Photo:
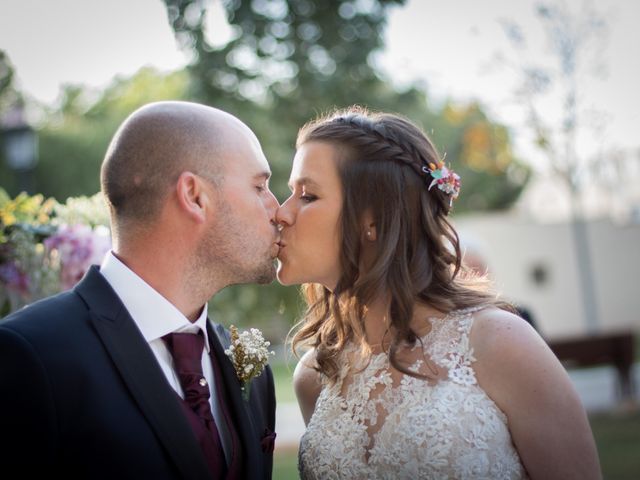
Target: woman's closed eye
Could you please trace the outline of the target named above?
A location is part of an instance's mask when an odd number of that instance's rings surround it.
[[[310,203],[316,200],[317,200],[318,197],[312,194],[307,193],[303,193],[300,197],[301,200],[306,203]]]

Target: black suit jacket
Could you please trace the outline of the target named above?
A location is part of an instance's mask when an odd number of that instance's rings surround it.
[[[17,478],[47,477],[106,479],[206,479],[209,474],[204,458],[175,395],[144,338],[120,300],[96,267],[92,268],[73,290],[35,303],[9,316],[0,325],[0,466],[3,472],[17,471]],[[242,400],[240,386],[231,363],[224,353],[225,329],[209,322],[209,337],[213,354],[217,357],[230,400],[229,405],[240,438],[243,478],[254,479],[271,478],[272,452],[261,448],[261,441],[266,432],[275,430],[275,397],[272,374],[269,368],[252,382],[250,401]]]

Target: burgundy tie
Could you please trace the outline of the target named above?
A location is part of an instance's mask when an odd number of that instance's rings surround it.
[[[226,463],[217,427],[211,411],[209,400],[210,396],[209,386],[203,374],[201,361],[204,344],[204,338],[201,330],[198,334],[186,333],[173,333],[162,337],[173,357],[175,369],[184,393],[184,403],[187,407],[186,411],[188,419],[200,444],[208,464],[215,478],[223,478],[226,470]]]

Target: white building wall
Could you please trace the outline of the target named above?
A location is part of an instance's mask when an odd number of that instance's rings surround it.
[[[487,262],[490,274],[496,282],[499,291],[508,299],[527,307],[532,312],[541,334],[549,338],[586,334],[587,327],[584,317],[575,250],[571,229],[569,223],[541,224],[510,214],[498,215],[479,215],[456,217],[454,222],[463,240],[478,246]],[[591,221],[588,227],[598,309],[598,331],[614,331],[628,329],[640,331],[640,286],[638,280],[640,269],[640,225],[618,226],[607,220]],[[547,281],[541,284],[534,282],[532,271],[537,265],[547,271]]]

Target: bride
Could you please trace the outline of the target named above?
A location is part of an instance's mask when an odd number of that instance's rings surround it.
[[[401,117],[352,108],[306,124],[299,133],[290,180],[291,195],[281,207],[276,218],[283,229],[278,278],[282,284],[301,284],[309,307],[294,336],[292,345],[309,347],[294,372],[294,386],[307,428],[300,445],[299,470],[304,479],[441,478],[503,479],[600,479],[597,453],[586,415],[565,371],[538,334],[487,289],[486,280],[469,276],[462,265],[457,235],[447,216],[460,188],[460,178],[443,164],[429,139],[417,127]]]

